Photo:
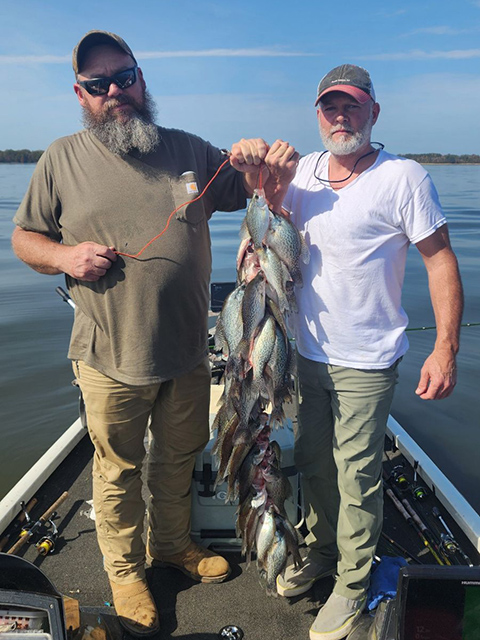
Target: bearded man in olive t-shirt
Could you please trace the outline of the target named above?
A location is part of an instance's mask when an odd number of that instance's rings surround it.
[[[208,220],[216,209],[231,211],[244,208],[257,180],[259,167],[226,163],[201,199],[180,207],[201,193],[227,157],[203,139],[181,131],[162,128],[154,124],[154,106],[132,51],[121,37],[106,31],[90,31],[80,41],[73,51],[74,89],[83,110],[85,130],[54,142],[40,158],[24,199],[16,215],[12,243],[17,256],[41,274],[66,274],[67,287],[77,307],[68,354],[85,401],[88,427],[94,446],[93,491],[97,534],[120,623],[137,638],[153,635],[159,628],[158,613],[145,579],[145,549],[142,537],[145,508],[141,493],[145,430],[150,425],[147,482],[151,495],[148,513],[147,558],[175,567],[202,582],[222,582],[231,572],[226,560],[190,540],[190,487],[195,458],[209,440],[210,371],[207,356],[207,319],[211,254]],[[277,141],[267,153],[286,160],[279,175],[269,174],[264,188],[276,192],[281,176],[286,184],[293,176],[298,156],[288,143]],[[167,225],[172,212],[179,207],[165,233],[138,258],[131,258]],[[271,207],[279,206],[284,195],[280,192],[270,198]]]

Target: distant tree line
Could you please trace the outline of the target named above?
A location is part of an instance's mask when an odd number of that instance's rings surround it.
[[[398,154],[402,157],[415,160],[420,163],[426,163],[430,164],[434,163],[443,164],[480,164],[480,155],[474,154],[466,154],[462,155],[431,153],[424,153],[422,154]],[[44,150],[31,150],[27,149],[17,150],[8,149],[6,150],[0,150],[0,163],[37,163]]]
[[[420,163],[431,164],[437,163],[440,164],[463,164],[467,163],[474,164],[480,164],[480,155],[474,154],[466,154],[462,155],[431,153],[424,153],[422,154],[398,154],[403,157],[414,160]]]
[[[0,163],[36,163],[39,159],[43,152],[43,150],[30,150],[26,149],[18,150],[7,149],[5,150],[0,150]]]

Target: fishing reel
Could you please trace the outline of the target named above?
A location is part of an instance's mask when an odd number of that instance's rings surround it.
[[[429,491],[423,485],[419,484],[416,484],[411,486],[411,490],[413,498],[416,500],[422,501],[423,500],[429,495]]]
[[[55,511],[51,517],[51,519],[47,520],[45,524],[51,527],[51,531],[45,535],[37,542],[35,546],[39,555],[45,556],[54,551],[57,538],[58,538],[58,529],[53,521],[53,519],[56,515]]]
[[[390,477],[394,484],[403,492],[407,491],[409,489],[410,483],[404,473],[404,464],[399,464],[392,468],[390,473]]]
[[[20,505],[21,509],[24,515],[25,523],[22,527],[19,534],[19,538],[27,536],[29,532],[34,526],[35,522],[30,516],[29,512],[27,511],[25,502],[21,500]]]
[[[414,480],[413,484],[411,488],[413,498],[420,501],[424,500],[429,494],[429,492],[426,487],[419,483],[418,480],[417,471],[419,463],[418,461],[415,461],[413,466],[414,470]]]
[[[441,547],[447,554],[451,556],[455,555],[459,549],[457,542],[449,535],[445,533],[441,533],[440,538]]]

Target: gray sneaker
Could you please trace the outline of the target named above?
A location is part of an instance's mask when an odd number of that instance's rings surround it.
[[[297,569],[293,564],[287,567],[283,577],[280,574],[277,578],[277,591],[279,595],[287,597],[294,597],[306,593],[313,585],[318,580],[325,577],[334,575],[336,571],[336,563],[317,562],[311,559],[307,555],[301,568]]]
[[[350,632],[360,616],[366,603],[366,596],[356,600],[348,599],[333,592],[320,610],[309,632],[310,640],[340,640],[346,637]]]

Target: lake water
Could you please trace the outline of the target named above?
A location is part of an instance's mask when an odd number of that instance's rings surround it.
[[[71,385],[73,374],[66,356],[73,312],[54,291],[57,285],[65,286],[63,276],[47,276],[36,273],[16,259],[10,247],[10,238],[13,227],[11,220],[24,194],[34,169],[33,165],[0,165],[0,443],[0,499],[77,417],[77,392]],[[435,331],[409,331],[410,349],[401,365],[400,378],[392,410],[394,416],[436,463],[480,514],[480,467],[478,460],[480,445],[480,326],[463,327],[458,365],[459,382],[452,397],[438,402],[423,402],[414,393],[423,361],[431,351],[435,338]],[[480,166],[429,166],[429,170],[437,187],[448,220],[452,242],[460,263],[466,298],[464,322],[480,323]],[[211,222],[214,281],[230,281],[235,279],[235,256],[239,241],[238,234],[243,212],[231,214],[216,213]],[[434,325],[434,319],[429,300],[425,269],[416,248],[411,248],[407,265],[403,302],[410,319],[410,328]]]

